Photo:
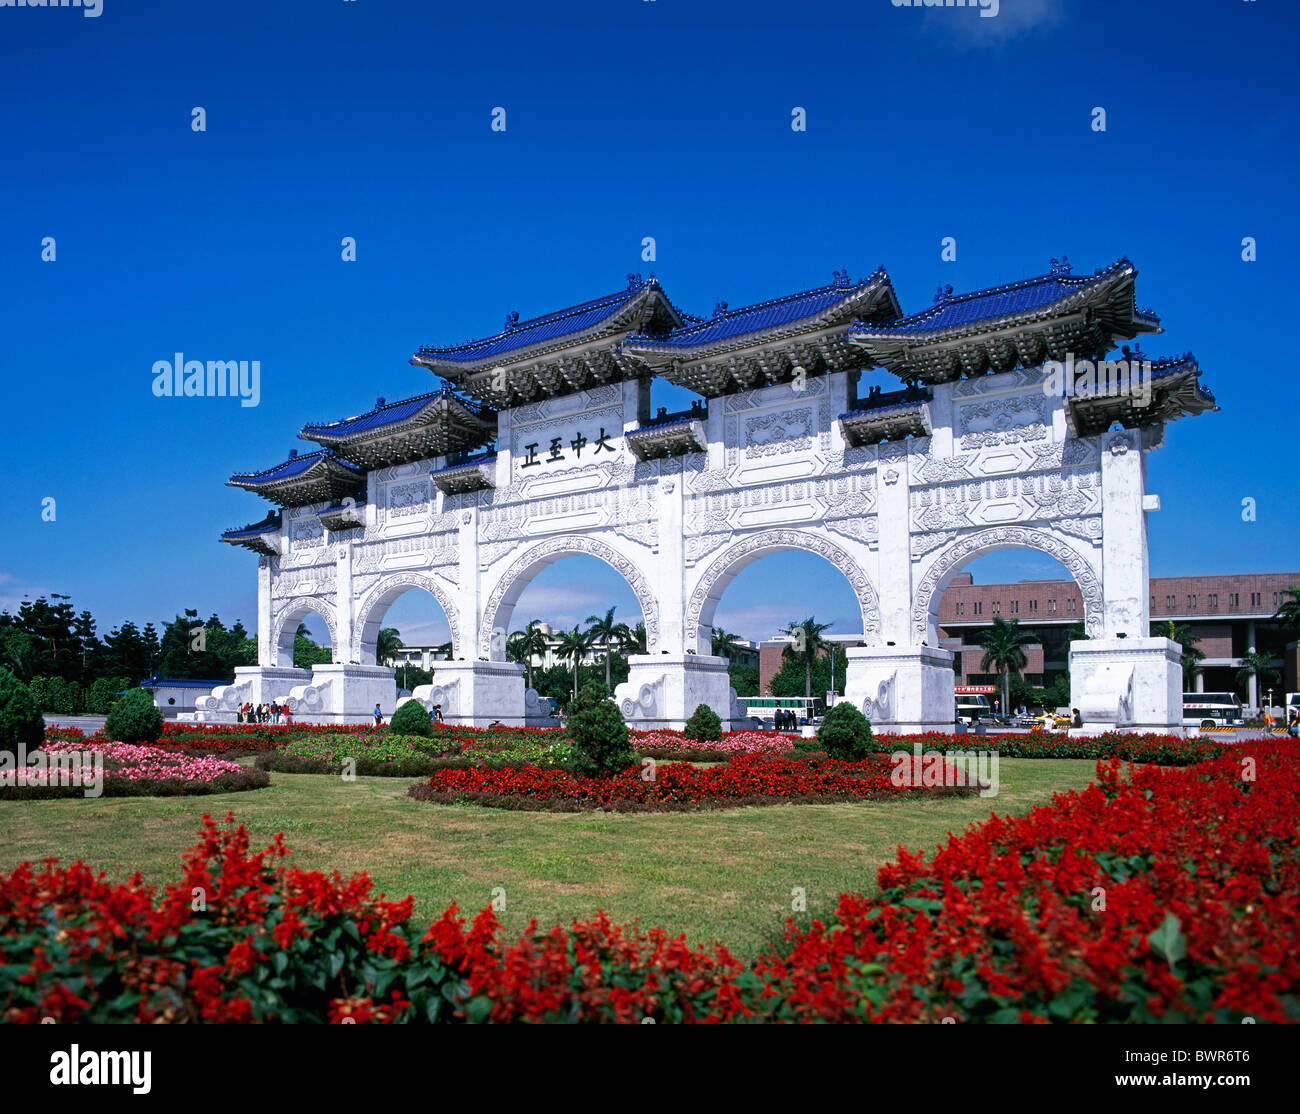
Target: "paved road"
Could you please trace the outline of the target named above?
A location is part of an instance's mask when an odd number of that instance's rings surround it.
[[[69,715],[45,714],[44,720],[46,727],[58,726],[65,727],[77,727],[87,734],[92,734],[104,726],[106,719],[104,715]]]

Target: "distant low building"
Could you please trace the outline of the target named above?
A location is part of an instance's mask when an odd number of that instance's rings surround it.
[[[215,687],[229,684],[228,680],[169,678],[155,675],[141,681],[139,687],[150,692],[157,707],[168,717],[183,712],[194,712],[198,698],[209,694]]]

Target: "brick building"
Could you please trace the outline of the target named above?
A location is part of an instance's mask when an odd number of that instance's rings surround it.
[[[1156,578],[1150,578],[1150,611],[1152,624],[1173,623],[1190,628],[1205,659],[1194,685],[1197,691],[1239,691],[1235,676],[1242,664],[1242,656],[1252,648],[1270,655],[1281,677],[1274,689],[1274,704],[1280,704],[1286,691],[1300,691],[1300,647],[1295,629],[1286,629],[1272,620],[1289,587],[1300,584],[1300,572]],[[993,684],[998,678],[980,670],[984,651],[977,641],[980,632],[991,627],[995,616],[1016,620],[1039,637],[1025,648],[1027,663],[1023,676],[1033,685],[1050,684],[1056,675],[1067,670],[1070,639],[1082,637],[1083,608],[1080,590],[1073,580],[1028,580],[1007,584],[975,585],[969,572],[957,575],[944,593],[939,608],[940,646],[956,653],[957,684]],[[761,642],[759,692],[766,694],[771,679],[780,668],[784,639]],[[1253,683],[1240,691],[1245,703],[1255,708],[1266,693],[1257,694]],[[836,643],[858,644],[858,636],[837,635]]]

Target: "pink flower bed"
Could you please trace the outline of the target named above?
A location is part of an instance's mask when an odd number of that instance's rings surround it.
[[[159,780],[212,781],[224,775],[238,775],[244,770],[237,762],[206,756],[194,756],[154,747],[107,741],[93,736],[78,740],[46,740],[41,748],[48,752],[93,750],[102,754],[105,769],[120,777],[137,781]]]
[[[670,759],[677,754],[691,754],[706,752],[717,755],[720,760],[739,755],[756,755],[779,756],[788,755],[794,748],[791,738],[780,733],[747,731],[728,733],[720,740],[698,741],[687,738],[679,731],[656,730],[632,733],[631,742],[636,752]]]

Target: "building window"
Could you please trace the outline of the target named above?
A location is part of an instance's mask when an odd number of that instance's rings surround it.
[[[1229,607],[1236,608],[1239,606],[1239,593],[1229,593]]]
[[[1262,593],[1251,593],[1251,601],[1250,606],[1253,608],[1257,608],[1261,606],[1262,598]]]
[[[992,605],[992,614],[996,615],[1000,615],[1000,601],[994,601]]]
[[[1018,614],[1018,608],[1019,600],[1010,601],[1010,614]]]
[[[955,610],[956,615],[961,616],[964,614],[964,603],[957,603]]]
[[[1028,608],[1030,612],[1037,612],[1038,608],[1038,600],[1030,600],[1029,603],[1029,608]]]
[[[1071,612],[1071,613],[1076,611],[1076,601],[1073,599],[1069,599],[1067,602],[1067,612]]]
[[[1057,602],[1054,598],[1048,601],[1048,611],[1054,613],[1056,612],[1057,608]]]
[[[1167,610],[1173,610],[1176,605],[1176,597],[1172,595],[1167,595],[1165,598],[1165,606]]]
[[[973,614],[978,615],[982,614],[982,602],[973,602]]]
[[[1281,593],[1276,591],[1273,594],[1273,604],[1275,608],[1278,607],[1281,601]]]
[[[1187,606],[1189,610],[1193,610],[1197,608],[1197,596],[1190,594],[1187,597]]]
[[[1212,609],[1218,607],[1218,599],[1217,594],[1207,594],[1207,607]]]

